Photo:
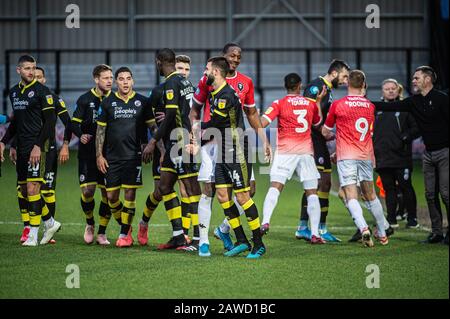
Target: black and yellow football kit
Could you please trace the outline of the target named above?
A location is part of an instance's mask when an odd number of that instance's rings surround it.
[[[239,97],[232,87],[231,88],[225,81],[224,84],[211,93],[210,101],[211,109],[211,120],[206,123],[202,122],[202,129],[215,128],[219,130],[221,134],[221,139],[215,139],[219,146],[217,162],[215,166],[215,180],[217,189],[223,188],[232,189],[235,193],[242,192],[250,192],[251,165],[248,161],[248,142],[244,133],[245,127],[242,106]],[[239,212],[233,200],[225,203],[220,203],[228,220],[235,233],[238,244],[249,244],[241,224]],[[253,233],[254,250],[263,246],[260,230],[260,223],[257,209],[255,204],[251,198],[247,202],[242,205],[246,215],[248,224]]]
[[[97,124],[106,128],[105,139],[105,146],[104,155],[109,165],[105,178],[107,192],[118,190],[122,188],[126,189],[142,187],[142,153],[141,146],[148,143],[147,126],[154,121],[154,116],[150,104],[150,100],[146,97],[133,91],[125,101],[117,92],[102,101],[99,116],[97,120]],[[119,201],[115,203],[109,202],[110,210],[114,214],[121,212],[121,219],[122,225],[121,234],[127,234],[135,213],[136,206],[135,201],[129,201],[125,200],[123,204]]]
[[[19,186],[28,182],[37,182],[44,183],[46,158],[55,134],[55,130],[56,116],[53,96],[50,90],[36,80],[34,80],[28,84],[19,83],[10,90],[10,98],[13,110],[14,117],[13,122],[14,131],[10,136],[16,136],[17,162],[16,161],[17,179]],[[39,227],[42,214],[44,220],[51,218],[49,211],[41,195],[29,196],[26,198],[21,195],[23,202],[21,209],[25,210],[25,202],[27,202],[26,207],[26,213],[29,217],[29,224],[33,227]],[[34,146],[39,146],[41,151],[41,157],[39,163],[33,166],[29,162],[31,152]]]
[[[79,142],[78,149],[78,174],[80,187],[97,186],[101,188],[105,187],[105,175],[99,171],[96,164],[95,141],[97,126],[96,122],[98,115],[100,104],[104,98],[108,97],[111,93],[110,91],[104,96],[99,95],[94,87],[92,89],[80,96],[76,103],[76,108],[73,114],[71,125],[72,132],[79,138],[84,134],[88,134],[92,136],[89,142],[85,144]],[[111,214],[106,196],[102,197],[99,209],[100,221],[101,225],[99,229],[99,234],[104,234]],[[83,211],[86,217],[87,224],[92,225],[94,224],[93,212],[95,207],[95,202],[94,197],[86,197],[82,195],[80,200]],[[114,216],[120,225],[120,213]]]
[[[194,88],[192,84],[180,74],[174,72],[168,76],[163,84],[163,96],[166,116],[154,137],[157,142],[162,138],[165,148],[165,156],[160,170],[170,172],[177,175],[179,179],[192,177],[198,175],[198,165],[191,155],[187,160],[183,158],[182,154],[185,145],[189,144],[189,132],[191,132],[191,125],[189,117],[191,102],[194,92]]]
[[[46,157],[44,177],[45,181],[41,188],[41,192],[49,210],[51,215],[54,217],[56,208],[56,198],[55,191],[56,187],[57,171],[58,164],[57,161],[58,156],[57,152],[56,137],[51,141],[49,150]],[[55,102],[55,111],[57,116],[61,121],[65,127],[64,136],[64,141],[70,142],[71,137],[71,133],[69,125],[70,123],[70,117],[64,102],[62,98],[53,93],[52,93],[54,104]]]
[[[148,98],[135,92],[130,95],[127,100],[123,100],[116,92],[104,100],[101,104],[101,110],[96,124],[106,127],[105,150],[104,155],[109,165],[105,178],[106,182],[106,189],[110,191],[122,188],[137,188],[142,186],[142,154],[141,145],[148,142],[146,121],[154,120],[153,113],[150,106],[150,102]]]

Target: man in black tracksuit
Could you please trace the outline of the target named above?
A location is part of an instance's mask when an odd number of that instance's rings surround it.
[[[435,183],[439,179],[439,192],[446,208],[448,220],[449,196],[449,101],[448,95],[440,91],[436,90],[433,86],[437,78],[436,74],[432,68],[427,66],[423,66],[416,69],[412,82],[415,93],[416,94],[402,101],[396,101],[388,103],[382,102],[374,102],[377,111],[404,112],[410,112],[416,121],[425,145],[426,149],[423,155],[423,171],[424,175],[425,191],[432,227],[432,232],[424,242],[427,243],[438,243],[442,241],[448,245],[448,230],[444,240],[442,217],[436,208],[435,201],[437,197],[435,191]]]
[[[411,182],[411,175],[413,167],[412,156],[412,141],[416,138],[420,136],[417,125],[412,115],[407,112],[388,112],[378,111],[376,114],[373,139],[376,162],[376,171],[380,175],[386,195],[387,219],[392,228],[398,226],[396,218],[397,201],[397,186],[403,195],[403,199],[408,213],[408,217],[407,228],[418,228],[417,217],[417,201],[415,192]],[[382,83],[383,101],[390,102],[400,99],[400,93],[401,87],[397,81],[393,79],[387,79]]]

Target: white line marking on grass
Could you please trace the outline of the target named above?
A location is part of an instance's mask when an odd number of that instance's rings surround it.
[[[356,230],[356,225],[355,227],[351,226],[329,226],[328,229],[330,230],[341,231],[345,231]],[[272,229],[294,229],[294,231],[297,227],[298,226],[290,225],[274,225],[269,227]],[[23,223],[21,222],[7,221],[0,221],[0,225],[23,225]],[[87,224],[81,223],[62,223],[63,226],[70,226],[83,227]],[[171,227],[171,225],[169,224],[149,224],[150,227]],[[415,230],[430,232],[431,230],[425,227],[419,227],[421,228]],[[393,230],[397,231],[399,229],[397,228]],[[210,228],[213,229],[214,227]]]

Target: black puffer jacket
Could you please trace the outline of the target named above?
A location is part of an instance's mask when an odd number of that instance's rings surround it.
[[[418,127],[412,115],[408,112],[384,112],[380,111],[376,112],[373,139],[374,149],[377,169],[384,168],[412,168],[412,141],[420,136]]]

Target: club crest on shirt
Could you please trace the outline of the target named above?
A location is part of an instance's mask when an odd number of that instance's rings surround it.
[[[226,105],[226,100],[224,99],[219,99],[218,102],[218,108],[220,109],[224,109]]]
[[[171,89],[166,91],[166,96],[167,100],[172,100],[174,97],[174,91]]]
[[[34,91],[30,91],[28,94],[28,97],[31,98],[34,96]]]
[[[237,86],[239,90],[239,91],[243,91],[244,87],[244,85],[243,84],[239,82]]]
[[[49,105],[53,105],[53,99],[52,95],[47,95],[46,98],[47,102]]]
[[[141,101],[137,100],[136,100],[134,104],[135,104],[136,108],[137,107],[141,106]]]

